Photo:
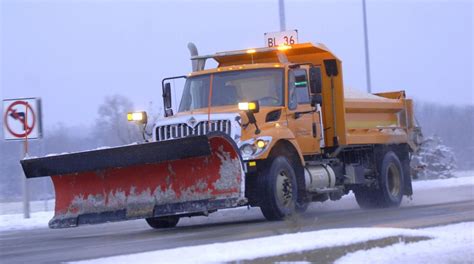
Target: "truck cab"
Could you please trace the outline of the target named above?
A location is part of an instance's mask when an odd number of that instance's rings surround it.
[[[265,159],[268,154],[267,150],[279,140],[287,140],[297,148],[301,155],[313,155],[321,152],[322,135],[321,124],[321,111],[315,101],[315,94],[311,93],[310,84],[320,85],[321,72],[319,68],[312,68],[313,80],[309,80],[310,72],[310,65],[298,65],[287,63],[259,63],[255,64],[244,64],[236,66],[225,66],[215,69],[193,72],[187,76],[177,113],[157,122],[154,131],[154,138],[159,141],[175,139],[192,135],[200,135],[218,131],[228,134],[239,147],[244,160],[252,160]],[[248,109],[242,109],[242,105],[248,105],[248,103],[258,105],[258,111],[253,110],[251,116],[255,117],[255,124],[249,121]],[[265,146],[262,150],[256,142]],[[316,75],[313,70],[317,69]]]

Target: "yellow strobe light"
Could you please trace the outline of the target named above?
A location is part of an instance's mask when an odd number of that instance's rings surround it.
[[[238,104],[239,111],[240,110],[245,111],[251,110],[255,110],[256,108],[257,107],[255,102],[242,102]]]
[[[245,51],[247,52],[245,53],[251,54],[256,53],[256,50],[254,49],[249,49]]]
[[[280,51],[285,51],[292,48],[290,47],[292,46],[286,45],[280,45],[276,48]]]
[[[247,111],[249,108],[248,102],[241,102],[239,103],[238,104],[238,109],[243,111]]]
[[[143,123],[147,122],[147,117],[146,113],[142,111],[143,112],[131,112],[127,113],[127,119],[128,121],[132,121],[136,122]]]

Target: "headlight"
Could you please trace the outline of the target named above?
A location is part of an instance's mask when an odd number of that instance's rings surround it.
[[[254,138],[249,140],[243,141],[239,144],[241,153],[243,160],[246,160],[255,159],[266,151],[271,143],[272,137],[268,136],[264,136],[262,137]]]
[[[254,146],[250,144],[246,144],[244,145],[240,148],[243,156],[249,156],[253,155],[253,154],[255,151],[254,147],[252,147]]]
[[[255,145],[259,148],[263,148],[265,147],[267,143],[263,140],[259,139],[260,140],[257,140]]]

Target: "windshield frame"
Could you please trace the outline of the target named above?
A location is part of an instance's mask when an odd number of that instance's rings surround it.
[[[286,99],[287,95],[286,92],[287,88],[286,83],[286,67],[268,67],[257,68],[243,69],[230,70],[220,71],[216,71],[208,73],[192,75],[190,76],[188,75],[186,79],[186,83],[190,80],[194,78],[200,78],[204,77],[215,78],[216,75],[239,72],[252,72],[262,70],[280,71],[281,75],[281,89],[280,93],[281,103],[277,105],[273,105],[269,107],[282,107],[286,106]],[[205,107],[183,110],[181,110],[181,106],[183,102],[183,95],[181,95],[177,112],[180,113],[197,110],[206,109],[207,105]],[[211,105],[211,107],[221,107],[225,105]],[[183,88],[183,94],[187,85],[186,84]],[[214,89],[214,83],[212,88]],[[262,107],[266,107],[264,104]],[[237,103],[235,106],[237,107]],[[212,77],[210,76],[215,75]],[[226,105],[229,106],[231,105]]]

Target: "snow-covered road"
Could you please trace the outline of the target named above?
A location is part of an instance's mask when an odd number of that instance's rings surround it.
[[[297,233],[224,243],[219,243],[187,247],[183,247],[165,250],[83,261],[75,263],[96,263],[100,264],[115,263],[148,263],[158,260],[162,263],[218,263],[245,260],[249,260],[292,253],[299,253],[312,250],[318,250],[344,246],[374,240],[392,237],[421,237],[430,239],[408,244],[401,242],[387,247],[356,251],[347,255],[336,261],[336,263],[428,263],[466,263],[474,260],[474,222],[470,222],[417,230],[392,228],[347,228]],[[305,255],[301,253],[301,261]]]
[[[196,246],[203,247],[221,245],[228,243],[238,243],[243,240],[250,241],[262,239],[272,239],[277,236],[280,241],[283,236],[302,241],[301,245],[290,246],[291,251],[315,248],[319,248],[325,245],[341,245],[374,239],[371,235],[382,237],[393,235],[397,232],[401,232],[408,237],[423,235],[437,237],[438,233],[427,230],[407,230],[465,222],[474,222],[474,176],[460,178],[414,183],[414,194],[412,198],[404,200],[401,208],[394,208],[378,210],[360,210],[351,194],[336,202],[313,203],[304,215],[288,221],[274,222],[265,221],[258,208],[246,208],[222,210],[207,217],[183,218],[176,229],[166,230],[152,230],[141,220],[86,226],[77,228],[54,230],[47,229],[47,224],[53,212],[33,213],[32,219],[22,219],[21,214],[0,215],[0,259],[6,263],[53,262],[63,262],[104,258],[135,254],[165,252],[164,250],[183,249],[191,250]],[[472,245],[470,238],[473,228],[472,224],[466,224],[465,229],[469,231],[458,236],[465,240],[453,241],[454,248],[446,248],[446,256],[459,250],[463,253],[467,252],[459,244]],[[302,239],[313,235],[333,237],[332,239]],[[256,243],[252,257],[257,257],[262,247]],[[277,248],[267,248],[267,253],[288,252]],[[404,245],[394,246],[385,249],[396,251]],[[446,233],[458,232],[461,227],[456,230],[450,229]],[[409,247],[416,245],[421,242],[410,243]],[[429,240],[437,247],[436,240]],[[342,258],[344,254],[332,259]],[[304,237],[297,237],[299,233]],[[465,261],[466,255],[462,255]],[[238,258],[242,256],[233,255]]]
[[[17,213],[15,214],[0,214],[0,231],[28,229],[43,228],[47,228],[48,221],[54,216],[52,211],[43,212],[33,212],[30,219],[24,219],[22,214]],[[447,188],[461,186],[474,186],[474,171],[470,171],[468,172],[461,172],[459,173],[462,177],[446,179],[442,179],[426,181],[415,181],[413,184],[413,188],[416,196],[417,191],[441,188]],[[18,207],[22,204],[18,202],[16,203],[4,204],[0,204],[0,207],[4,207],[3,211],[13,211],[12,207],[16,205],[18,211],[19,211]],[[43,205],[44,201],[39,202],[35,202],[36,211]],[[47,207],[53,209],[54,200],[49,200]],[[404,204],[416,203],[417,201],[410,200],[405,198]],[[343,199],[355,199],[351,193],[350,195],[344,196]],[[228,209],[231,210],[241,210],[245,208],[238,208],[236,209]]]

